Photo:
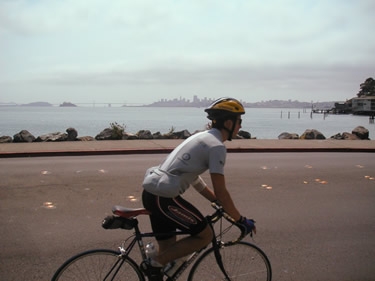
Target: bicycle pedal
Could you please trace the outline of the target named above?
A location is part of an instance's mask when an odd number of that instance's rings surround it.
[[[144,260],[140,265],[140,269],[148,276],[153,275],[162,275],[163,273],[164,272],[162,267],[155,267],[150,264],[148,260]]]
[[[150,265],[148,261],[142,261],[140,265],[140,269],[146,274],[148,273],[148,268],[149,270]]]

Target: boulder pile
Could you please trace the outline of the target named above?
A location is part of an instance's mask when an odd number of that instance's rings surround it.
[[[80,141],[91,141],[98,140],[96,141],[107,140],[139,140],[162,139],[186,139],[192,135],[188,130],[177,131],[171,130],[170,132],[163,134],[159,132],[153,133],[149,130],[141,130],[134,134],[133,133],[125,132],[122,127],[112,126],[110,128],[106,128],[94,137],[88,136],[78,137],[78,133],[76,129],[72,128],[68,128],[65,133],[57,132],[46,134],[36,137],[26,130],[23,130],[13,136],[13,138],[9,136],[4,136],[0,137],[0,143],[7,143],[44,142]],[[240,131],[238,134],[237,139],[251,139],[251,133],[244,131]],[[198,133],[197,131],[192,134]]]
[[[153,133],[149,130],[141,130],[134,134],[125,131],[123,127],[114,125],[109,128],[106,128],[94,137],[88,136],[78,137],[78,133],[76,129],[72,128],[68,128],[65,133],[57,132],[46,134],[36,137],[32,135],[29,131],[23,130],[13,136],[13,138],[9,136],[0,136],[0,143],[51,142],[73,141],[116,140],[139,140],[162,139],[186,139],[192,135],[188,130],[184,130],[175,132],[173,128],[167,133],[163,134],[159,132]],[[342,140],[369,140],[369,130],[361,126],[354,128],[351,133],[347,132],[339,133],[331,137],[331,139]],[[296,133],[292,133],[284,132],[279,135],[277,139],[302,139],[304,140],[317,139],[323,140],[327,138],[322,133],[315,129],[308,129],[300,136]],[[252,137],[249,132],[240,130],[236,138],[237,139],[251,139]],[[192,134],[198,133],[197,131]]]
[[[369,140],[369,130],[362,126],[357,126],[357,127],[353,129],[351,133],[347,132],[339,133],[335,135],[330,137],[330,139],[343,140]],[[305,139],[303,140],[319,139],[323,140],[327,138],[319,131],[315,129],[308,129],[300,136],[295,133],[291,133],[285,132],[281,133],[278,137],[278,139]]]

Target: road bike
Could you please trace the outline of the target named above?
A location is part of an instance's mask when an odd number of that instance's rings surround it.
[[[243,241],[245,234],[240,225],[224,211],[218,203],[211,203],[215,210],[213,214],[206,216],[207,221],[215,233],[212,244],[192,254],[185,259],[172,274],[165,270],[165,281],[175,281],[183,276],[187,276],[187,281],[212,281],[216,280],[239,281],[271,281],[272,273],[270,261],[264,252],[254,244]],[[106,217],[102,224],[103,228],[134,230],[133,234],[124,240],[118,251],[106,249],[97,249],[86,251],[72,257],[62,264],[52,277],[52,281],[76,281],[80,280],[101,281],[146,281],[147,275],[143,269],[144,263],[147,259],[145,241],[153,238],[157,235],[164,235],[151,232],[141,232],[137,216],[150,214],[145,208],[127,208],[115,205],[112,209],[114,215]],[[232,239],[233,234],[229,235],[232,231],[232,226],[238,226],[233,229],[240,229],[240,236],[236,231],[236,237]],[[174,235],[188,235],[183,231],[175,231]],[[135,249],[139,249],[138,256],[141,262],[136,262],[137,254]],[[191,270],[185,270],[191,265]]]

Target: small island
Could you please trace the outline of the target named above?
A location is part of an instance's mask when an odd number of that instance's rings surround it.
[[[58,106],[63,107],[76,107],[78,106],[70,102],[64,102]]]

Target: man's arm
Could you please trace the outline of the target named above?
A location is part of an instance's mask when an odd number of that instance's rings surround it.
[[[208,187],[201,177],[197,177],[199,178],[194,182],[192,184],[195,189],[204,197],[211,202],[217,200],[215,195],[213,191]]]
[[[213,201],[217,200],[215,195],[213,191],[208,187],[207,186],[199,193],[203,196],[208,200],[212,202]]]
[[[200,177],[193,183],[194,188],[204,197],[211,201],[217,200],[221,204],[224,209],[233,219],[245,227],[243,230],[247,233],[256,233],[255,221],[250,219],[246,219],[246,217],[242,217],[239,212],[235,206],[231,197],[227,189],[226,188],[224,175],[215,173],[214,172],[211,176],[212,183],[214,188],[214,192],[208,187]]]
[[[241,216],[239,212],[235,206],[231,197],[226,187],[224,175],[215,173],[212,173],[211,176],[212,183],[214,191],[216,198],[222,206],[225,211],[234,219],[237,221],[240,220]]]

